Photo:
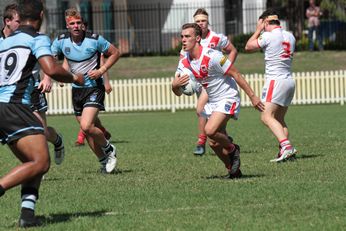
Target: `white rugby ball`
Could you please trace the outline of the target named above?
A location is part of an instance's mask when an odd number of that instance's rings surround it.
[[[183,68],[182,73],[179,75],[181,76],[185,74],[188,74],[189,76],[189,82],[185,85],[180,87],[180,89],[184,95],[190,96],[197,92],[198,86],[198,84],[192,71],[187,68]]]

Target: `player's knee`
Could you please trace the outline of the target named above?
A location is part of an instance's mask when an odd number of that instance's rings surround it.
[[[81,121],[80,126],[82,130],[85,134],[90,134],[91,132],[91,128],[92,130],[93,125],[88,123],[82,123]]]
[[[214,139],[215,136],[217,132],[215,129],[209,127],[205,127],[205,132],[208,138],[209,136],[210,139]]]
[[[50,167],[50,162],[49,158],[42,158],[44,159],[36,160],[35,163],[36,168],[35,168],[37,172],[35,173],[38,175],[42,175],[46,173],[47,173]]]
[[[49,171],[50,167],[50,161],[48,161],[42,165],[41,172],[42,175],[47,173]]]
[[[266,125],[268,125],[268,124],[270,120],[270,116],[268,114],[262,113],[261,118],[262,123]]]

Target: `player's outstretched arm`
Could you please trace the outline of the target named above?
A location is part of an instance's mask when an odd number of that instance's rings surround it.
[[[51,56],[43,56],[38,59],[39,64],[42,70],[42,71],[55,80],[60,82],[71,83],[75,83],[81,85],[85,84],[84,83],[84,79],[83,74],[71,74],[73,73],[67,71],[59,65],[56,63],[55,59]]]
[[[258,96],[256,96],[254,92],[248,83],[243,77],[241,73],[240,73],[233,65],[227,73],[227,75],[229,75],[233,77],[237,83],[245,92],[249,97],[252,103],[252,104],[255,108],[256,109],[260,111],[263,111],[265,107],[264,108],[264,104],[263,104]]]

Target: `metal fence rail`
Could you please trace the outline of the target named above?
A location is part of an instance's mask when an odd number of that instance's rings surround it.
[[[171,90],[171,83],[172,77],[164,78],[141,79],[121,80],[110,80],[114,91],[105,97],[106,112],[119,112],[148,111],[169,110],[173,112],[182,109],[194,109],[196,104],[196,96],[184,96],[178,97],[173,94]],[[335,103],[343,105],[346,100],[346,70],[335,71],[294,73],[294,77],[296,81],[296,92],[292,104],[297,105],[312,104]],[[47,97],[49,104],[48,114],[54,115],[59,114],[73,114],[71,86],[67,84],[61,87],[55,82],[52,91]],[[244,76],[254,90],[256,94],[260,96],[264,80],[263,74],[252,74]],[[251,101],[241,89],[240,92],[243,107],[251,106]]]

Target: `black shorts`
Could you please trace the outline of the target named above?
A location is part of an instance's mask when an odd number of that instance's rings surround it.
[[[31,96],[31,109],[32,111],[45,112],[48,110],[48,105],[47,100],[44,93],[41,93],[41,90],[35,88],[32,93]]]
[[[79,116],[82,114],[83,108],[88,107],[93,107],[97,108],[101,111],[105,110],[104,104],[105,92],[104,87],[102,88],[97,88],[91,87],[93,88],[72,88],[72,96],[74,111],[75,116]]]
[[[0,140],[2,144],[6,144],[6,143],[10,144],[14,141],[19,140],[19,139],[28,135],[39,134],[44,134],[44,129],[41,123],[33,113],[28,105],[19,104],[3,103],[0,102]]]

